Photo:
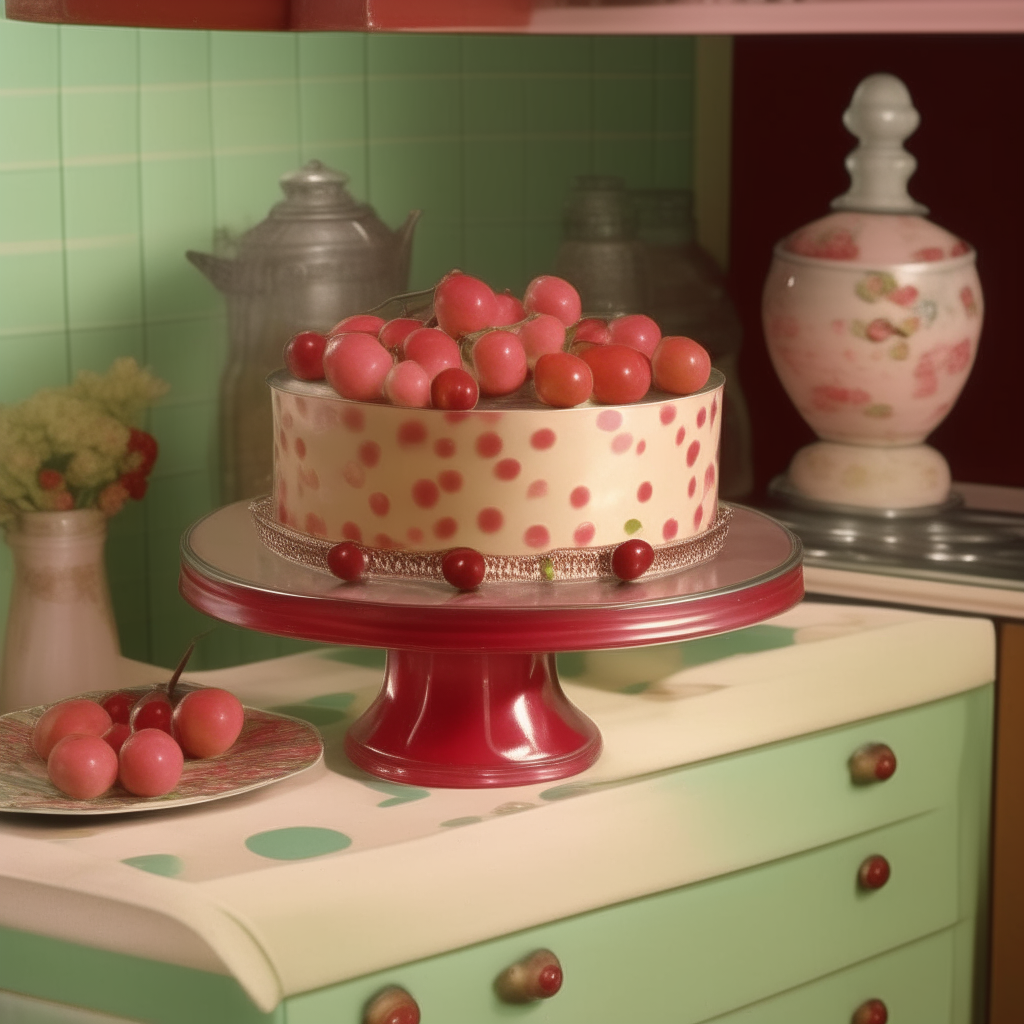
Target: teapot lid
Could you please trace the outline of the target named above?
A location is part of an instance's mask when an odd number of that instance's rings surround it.
[[[298,219],[329,216],[353,219],[371,211],[369,207],[356,201],[347,190],[349,175],[336,171],[316,159],[309,161],[301,168],[282,175],[279,184],[286,198],[271,209],[270,217],[277,219]]]

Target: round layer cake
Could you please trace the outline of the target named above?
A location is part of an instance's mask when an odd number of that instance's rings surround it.
[[[253,510],[263,541],[281,554],[324,569],[331,545],[350,540],[365,547],[369,574],[440,578],[440,557],[452,548],[471,547],[487,558],[487,579],[580,579],[611,575],[611,553],[626,540],[639,539],[651,544],[656,556],[648,575],[680,569],[715,555],[723,542],[727,510],[717,508],[718,454],[724,377],[716,370],[702,391],[683,397],[653,390],[636,404],[553,408],[515,398],[486,400],[465,413],[344,400],[325,383],[300,381],[282,369],[271,376],[274,425],[274,492]]]

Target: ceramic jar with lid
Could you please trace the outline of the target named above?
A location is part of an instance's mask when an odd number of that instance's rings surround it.
[[[787,474],[787,486],[799,496],[831,504],[890,509],[921,508],[943,504],[949,496],[950,472],[944,456],[923,442],[954,406],[974,362],[982,324],[983,300],[971,245],[923,217],[928,209],[910,198],[905,186],[917,163],[901,144],[917,127],[919,116],[902,81],[889,74],[875,74],[860,82],[843,122],[861,142],[846,160],[852,187],[832,203],[833,212],[793,232],[777,244],[763,294],[763,324],[771,360],[788,395],[821,440],[796,452]]]

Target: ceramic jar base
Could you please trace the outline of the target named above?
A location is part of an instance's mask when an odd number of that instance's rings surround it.
[[[951,479],[950,470],[944,457],[930,445],[922,444],[894,447],[875,447],[819,441],[800,449],[792,459],[787,475],[790,486],[802,497],[829,504],[886,509],[908,509],[940,505],[949,498]]]

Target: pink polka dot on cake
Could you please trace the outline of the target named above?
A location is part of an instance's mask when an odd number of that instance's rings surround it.
[[[365,482],[365,471],[361,465],[353,461],[349,461],[342,470],[342,478],[351,486],[357,489],[362,487]]]
[[[421,508],[428,508],[432,507],[437,503],[440,493],[438,487],[432,480],[426,479],[420,479],[415,482],[412,488],[412,495],[414,503]]]
[[[570,504],[575,508],[583,508],[590,500],[591,495],[589,489],[584,486],[577,486],[570,494]]]
[[[289,449],[289,444],[287,435],[282,428],[279,435],[280,444],[283,451],[287,452]]]
[[[710,408],[710,422],[712,426],[715,420],[718,409],[717,396],[713,400]]]
[[[542,428],[533,432],[530,439],[530,443],[533,448],[537,450],[545,450],[550,448],[556,443],[556,436],[554,431],[548,428]]]
[[[401,424],[398,429],[397,436],[398,443],[404,447],[412,446],[422,443],[426,440],[427,430],[424,424],[417,420],[408,420]]]
[[[494,533],[501,529],[504,523],[504,519],[503,515],[499,509],[492,507],[488,507],[481,510],[477,518],[477,524],[480,530],[485,533]]]
[[[315,491],[319,489],[320,485],[319,477],[315,469],[311,468],[307,470],[300,468],[299,474],[301,482],[311,490]]]
[[[550,535],[547,527],[540,525],[533,525],[528,527],[524,534],[524,542],[528,547],[535,548],[541,548],[547,546],[550,541]]]
[[[687,489],[688,496],[692,498],[695,493],[697,482],[695,476],[691,476]]]
[[[344,539],[357,542],[361,542],[362,538],[362,533],[360,527],[356,524],[350,521],[346,521],[342,527],[342,535]]]
[[[304,440],[299,436],[295,441],[295,450],[297,455],[300,460],[304,458],[306,454],[306,446]]]
[[[652,483],[645,481],[639,487],[637,491],[637,500],[642,503],[647,502],[651,498],[653,491]]]
[[[376,466],[380,460],[381,452],[380,445],[374,441],[368,441],[359,446],[358,452],[359,458],[363,465],[371,468]]]
[[[434,524],[433,531],[436,537],[440,539],[446,539],[451,537],[456,533],[458,528],[456,520],[451,517],[443,517]]]
[[[471,413],[467,411],[447,411],[444,415],[445,421],[450,424],[458,424],[465,421],[470,418]]]
[[[368,497],[369,505],[373,513],[379,516],[386,516],[390,508],[390,501],[386,494],[379,492],[375,492]]]
[[[631,433],[622,433],[614,436],[611,446],[612,451],[617,454],[621,454],[629,450],[632,446],[633,439]]]
[[[410,542],[417,544],[423,541],[424,537],[424,531],[418,527],[410,527],[407,531],[407,536]]]
[[[360,432],[364,429],[365,421],[364,412],[360,409],[351,407],[346,408],[342,416],[342,421],[347,428],[354,432]]]
[[[478,454],[484,458],[492,458],[498,455],[501,451],[503,446],[502,441],[499,435],[493,431],[489,431],[478,436],[475,447]]]
[[[544,480],[534,480],[529,486],[527,490],[527,498],[537,498],[546,496],[548,492],[548,483]]]
[[[438,477],[438,482],[442,490],[448,493],[456,493],[463,487],[463,476],[458,470],[445,470],[440,473]]]
[[[703,427],[707,417],[707,408],[702,406],[699,410],[696,419],[696,424],[698,428]]]
[[[714,463],[710,463],[705,471],[704,482],[704,492],[706,493],[713,485],[715,480],[716,472]]]
[[[638,443],[636,447],[636,453],[638,456],[643,454],[646,449],[646,441],[642,439]]]
[[[677,446],[681,446],[685,439],[686,435],[686,431],[685,426],[681,426],[677,431],[675,439],[675,443]]]
[[[623,419],[622,414],[617,410],[607,409],[602,411],[598,414],[596,422],[599,429],[610,432],[617,430],[621,424]]]
[[[515,479],[521,473],[521,466],[518,460],[511,458],[507,458],[499,461],[494,468],[494,474],[499,480],[509,481]]]
[[[277,520],[281,523],[287,523],[289,515],[287,507],[284,501],[279,501],[277,508]]]
[[[434,450],[437,456],[441,458],[450,458],[456,453],[456,443],[450,438],[440,438],[435,441]]]
[[[305,398],[301,397],[295,397],[295,406],[297,411],[302,415],[306,413],[308,408],[308,404]]]
[[[292,428],[294,421],[290,412],[285,412],[281,418],[281,424],[286,430]]]
[[[687,449],[686,460],[688,466],[693,466],[699,456],[700,448],[700,441],[694,440]]]
[[[659,414],[660,422],[664,425],[669,425],[676,419],[677,413],[677,408],[673,405],[669,405],[662,407]]]
[[[697,529],[700,527],[703,517],[703,505],[697,507],[694,513],[693,520],[694,528]]]
[[[585,546],[591,543],[596,533],[596,528],[593,523],[586,522],[579,525],[575,530],[573,535],[573,539],[576,546]]]
[[[671,541],[677,536],[679,527],[678,521],[674,518],[670,518],[663,523],[662,534],[665,541]]]
[[[312,535],[326,537],[327,533],[326,524],[322,517],[315,513],[310,512],[306,514],[304,526],[306,532]]]

